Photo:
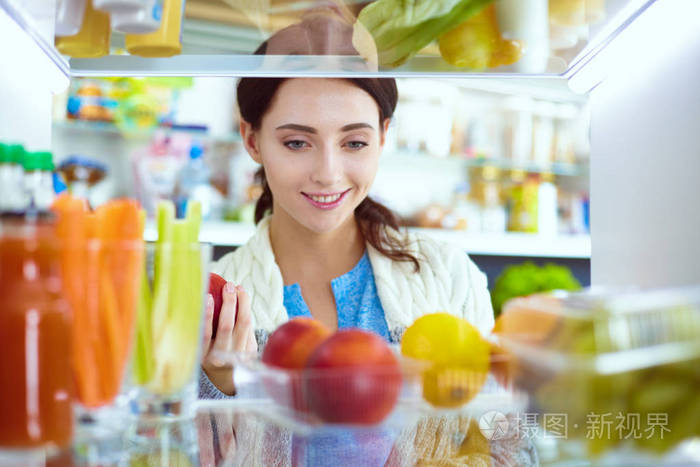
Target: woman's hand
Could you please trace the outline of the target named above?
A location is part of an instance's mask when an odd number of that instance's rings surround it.
[[[233,382],[233,370],[232,366],[216,357],[216,352],[257,352],[257,344],[252,326],[250,306],[250,296],[240,287],[228,281],[222,290],[223,302],[219,318],[216,336],[212,341],[214,302],[211,293],[207,298],[204,329],[202,356],[202,368],[211,382],[223,393],[229,395],[234,395],[236,391]]]

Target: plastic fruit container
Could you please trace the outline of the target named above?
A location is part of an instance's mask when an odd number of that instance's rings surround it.
[[[288,370],[264,364],[256,354],[238,353],[220,354],[223,361],[230,362],[233,366],[238,399],[266,399],[274,406],[271,410],[285,415],[304,425],[317,426],[322,424],[367,426],[380,424],[392,415],[400,399],[417,400],[421,395],[420,377],[424,364],[398,356],[399,366],[369,366],[362,368],[340,368]]]
[[[542,427],[557,438],[577,443],[584,451],[584,455],[593,457],[623,451],[648,454],[656,458],[683,440],[700,435],[700,393],[696,390],[700,382],[700,286],[656,291],[591,291],[559,296],[537,296],[515,299],[507,303],[496,325],[495,335],[502,350],[513,358],[508,373],[515,387],[528,392],[530,403],[528,412],[537,413]]]
[[[434,371],[430,363],[401,356],[397,347],[393,349],[401,367],[397,376],[395,367],[369,367],[360,373],[345,369],[287,370],[267,365],[261,361],[257,354],[245,353],[219,353],[216,358],[233,366],[236,390],[236,403],[248,403],[261,413],[302,434],[344,430],[366,431],[379,428],[400,430],[426,416],[465,416],[477,418],[491,410],[507,413],[523,412],[527,402],[523,393],[503,384],[500,378],[488,375],[485,382],[479,382],[481,392],[460,406],[444,408],[434,406],[424,398],[424,383],[432,379],[425,376]],[[319,410],[319,404],[310,403],[310,397],[325,399]],[[454,382],[451,378],[437,381],[448,387]],[[466,381],[458,377],[460,383]]]

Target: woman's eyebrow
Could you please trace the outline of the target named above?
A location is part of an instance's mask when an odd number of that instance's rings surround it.
[[[291,123],[287,124],[285,124],[278,127],[275,129],[280,130],[287,129],[300,131],[315,134],[318,132],[315,128],[303,125],[302,125]]]
[[[362,128],[368,128],[374,130],[373,126],[367,123],[361,122],[363,123],[354,123],[346,125],[341,128],[341,131],[345,132],[354,130]]]
[[[315,128],[304,125],[297,124],[289,123],[276,127],[276,130],[282,130],[287,129],[305,132],[315,134],[319,133]],[[367,123],[361,122],[359,123],[354,123],[346,125],[341,127],[341,131],[346,132],[358,129],[365,128],[374,130],[374,127]]]

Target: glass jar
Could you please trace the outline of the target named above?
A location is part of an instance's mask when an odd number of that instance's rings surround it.
[[[73,432],[72,396],[73,392],[71,365],[71,324],[69,307],[63,296],[60,273],[59,249],[53,221],[47,213],[30,217],[6,214],[0,218],[0,294],[3,304],[0,313],[0,340],[4,348],[0,355],[0,411],[2,418],[0,425],[0,450],[44,449],[49,452],[63,448],[70,444]]]

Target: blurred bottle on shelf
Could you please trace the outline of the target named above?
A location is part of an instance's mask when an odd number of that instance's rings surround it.
[[[59,163],[57,170],[63,177],[67,184],[69,192],[75,197],[90,200],[90,189],[106,177],[107,173],[107,169],[104,164],[94,160],[80,156],[74,155]]]
[[[502,113],[503,119],[504,158],[509,160],[518,165],[525,165],[531,160],[533,144],[533,113],[534,103],[532,99],[524,97],[511,97],[504,100]]]
[[[52,153],[47,151],[39,151],[37,152],[25,152],[23,159],[24,175],[24,187],[25,197],[24,204],[28,209],[43,211],[48,211],[55,197],[53,172],[54,168]]]
[[[200,202],[202,209],[202,218],[206,220],[217,219],[222,218],[223,196],[210,184],[211,172],[203,157],[204,149],[199,142],[193,142],[191,147],[188,161],[180,170],[178,178],[178,212],[182,217],[186,211],[187,202],[196,201]]]
[[[555,236],[558,232],[558,215],[557,188],[554,182],[554,175],[550,173],[543,173],[539,184],[537,198],[538,203],[537,212],[537,230],[538,234],[546,236]]]
[[[555,162],[561,162],[571,164],[576,163],[575,146],[575,130],[577,114],[577,107],[567,104],[562,104],[558,106],[554,127],[554,136],[553,149]]]
[[[80,30],[74,35],[56,38],[55,43],[56,48],[61,54],[79,58],[92,58],[104,56],[109,54],[111,32],[110,25],[109,15],[101,11],[97,10],[93,7],[93,0],[87,0]]]
[[[548,170],[553,161],[554,121],[556,106],[551,103],[541,101],[536,103],[536,112],[533,123],[532,160],[538,168]]]
[[[500,181],[500,169],[493,166],[475,167],[471,172],[471,184],[470,197],[480,208],[481,215],[480,228],[481,232],[486,233],[494,233],[499,234],[505,232],[507,222],[506,210],[503,202]]]
[[[135,176],[135,188],[139,201],[150,216],[154,216],[156,204],[160,200],[174,200],[178,173],[183,164],[183,157],[171,144],[170,138],[166,134],[156,133],[147,148],[136,151],[133,155],[133,160]]]
[[[0,143],[0,212],[17,212],[23,210],[25,206],[24,183],[24,170],[22,164],[24,153],[24,149],[21,145],[15,144],[11,144],[7,145]]]
[[[470,189],[469,183],[465,181],[457,185],[453,197],[452,205],[450,211],[442,220],[442,227],[448,229],[463,230],[472,233],[481,233],[482,229],[481,206],[469,197]]]
[[[535,233],[539,230],[537,224],[538,218],[538,202],[539,184],[536,175],[531,174],[518,170],[511,171],[511,185],[508,191],[508,231],[520,232]]]

